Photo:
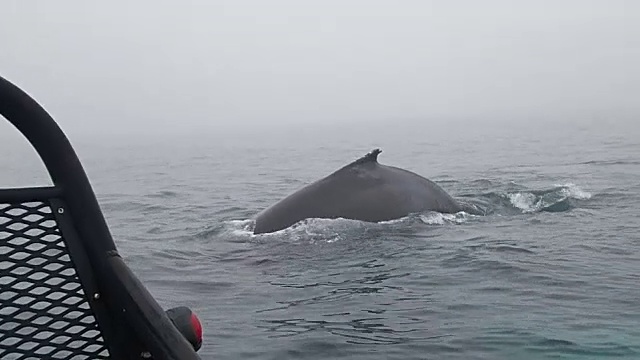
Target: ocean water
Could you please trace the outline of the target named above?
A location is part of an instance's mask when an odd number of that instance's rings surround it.
[[[198,314],[204,326],[204,344],[199,353],[206,359],[640,359],[640,125],[631,120],[549,120],[400,122],[392,119],[386,122],[343,125],[313,125],[169,135],[141,135],[69,136],[82,160],[123,257],[164,308],[186,304]],[[276,233],[252,236],[253,215],[304,185],[326,175],[377,147],[383,150],[378,161],[412,170],[437,182],[452,195],[483,207],[488,215],[423,213],[380,224],[343,220],[312,219]],[[3,154],[0,186],[47,184],[48,178],[27,146],[16,147],[17,135],[0,144]]]

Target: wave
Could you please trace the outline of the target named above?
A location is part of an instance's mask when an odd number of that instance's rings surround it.
[[[203,231],[197,236],[206,237],[224,234],[226,236],[245,239],[250,238],[266,239],[271,238],[286,238],[290,241],[311,241],[334,242],[345,238],[362,237],[370,236],[376,233],[388,231],[399,231],[409,229],[417,230],[424,227],[456,225],[460,225],[490,216],[498,216],[547,212],[555,213],[569,211],[575,208],[582,202],[592,198],[592,194],[573,183],[557,184],[548,189],[536,190],[526,189],[522,186],[509,185],[507,191],[492,192],[466,195],[459,201],[485,215],[477,215],[463,211],[451,214],[430,211],[416,214],[411,214],[402,218],[376,223],[372,223],[341,218],[333,219],[312,218],[303,220],[285,229],[266,234],[253,235],[255,220],[249,218],[243,219],[228,220],[215,227]]]
[[[228,220],[214,226],[209,227],[196,233],[194,237],[201,239],[209,239],[221,235],[241,237],[247,237],[253,235],[253,228],[255,224],[254,220],[250,219],[238,219],[234,220]]]
[[[623,159],[619,160],[595,160],[587,161],[579,163],[579,165],[597,165],[602,166],[623,165],[640,165],[640,161],[639,160],[629,159]]]
[[[417,230],[426,226],[440,226],[462,224],[477,216],[461,212],[454,214],[446,214],[435,212],[429,212],[418,214],[412,214],[403,218],[375,223],[341,218],[334,219],[312,218],[303,220],[285,229],[269,233],[254,235],[255,219],[244,219],[228,220],[215,227],[200,232],[197,236],[207,238],[224,234],[227,238],[250,240],[287,239],[287,242],[314,242],[330,243],[347,239],[367,238],[385,233],[410,230]]]
[[[428,225],[438,225],[457,224],[461,224],[465,222],[469,219],[474,216],[465,212],[461,212],[453,214],[447,214],[435,212],[431,212],[419,215],[419,219],[424,223]]]
[[[572,210],[582,201],[591,199],[593,195],[573,183],[568,183],[564,184],[556,184],[551,189],[537,190],[521,190],[515,191],[493,192],[486,193],[478,196],[474,199],[472,198],[471,202],[480,202],[478,206],[484,209],[486,213],[500,214],[517,212],[524,213],[551,212],[563,212]]]

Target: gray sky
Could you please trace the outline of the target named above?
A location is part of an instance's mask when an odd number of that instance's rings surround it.
[[[196,129],[206,126],[237,126],[252,124],[297,123],[413,119],[430,122],[457,116],[478,121],[499,117],[517,120],[531,115],[556,117],[606,114],[635,117],[640,111],[640,2],[636,1],[271,1],[33,1],[11,0],[0,3],[0,74],[19,84],[43,103],[65,129],[73,131],[139,130],[152,125],[155,130],[173,131],[181,127]]]

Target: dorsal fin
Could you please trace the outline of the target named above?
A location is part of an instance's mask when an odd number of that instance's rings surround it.
[[[378,148],[376,148],[367,154],[353,162],[352,165],[365,163],[370,162],[372,162],[377,163],[377,159],[378,155],[383,151]]]
[[[335,173],[339,173],[345,170],[350,169],[358,165],[367,164],[373,164],[373,165],[377,164],[377,159],[378,155],[383,151],[377,148],[376,148],[362,157],[348,164],[337,170],[336,171]]]

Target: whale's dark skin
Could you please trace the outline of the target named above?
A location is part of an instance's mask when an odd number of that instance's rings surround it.
[[[310,218],[341,218],[372,222],[386,221],[401,218],[413,213],[428,211],[435,211],[443,213],[455,213],[469,210],[467,206],[459,203],[435,183],[415,173],[399,168],[378,163],[377,158],[382,150],[377,149],[323,178],[300,189],[258,214],[255,220],[254,234],[269,233],[287,228],[302,220]]]

